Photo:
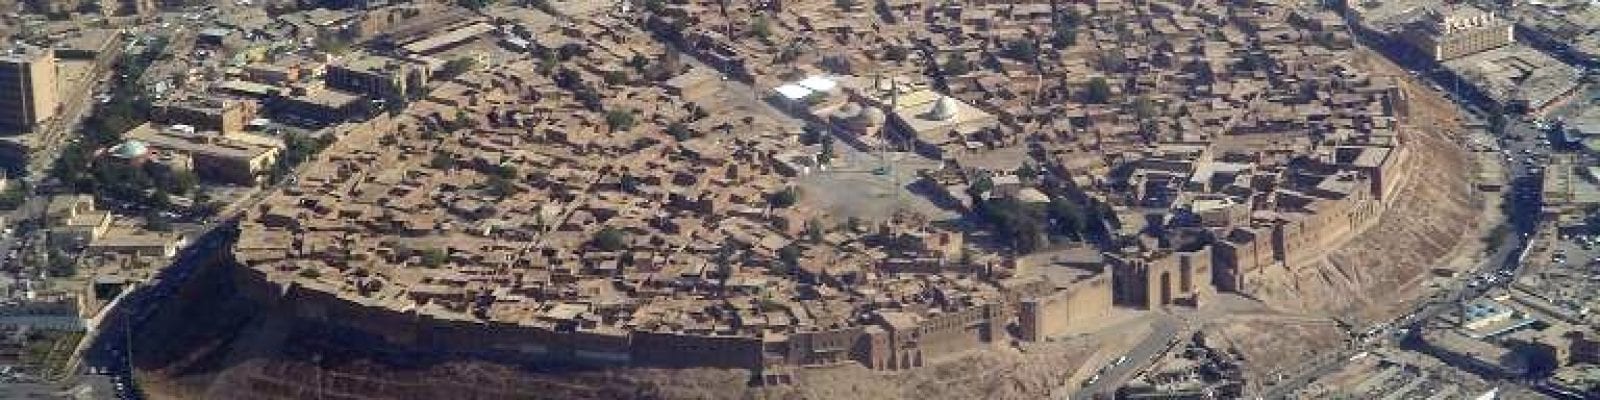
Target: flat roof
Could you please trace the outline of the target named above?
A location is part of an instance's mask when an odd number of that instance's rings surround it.
[[[51,49],[28,45],[18,45],[0,51],[0,62],[13,63],[19,63],[32,62],[45,56],[54,54]]]
[[[786,98],[792,100],[798,100],[802,99],[814,92],[812,90],[797,84],[786,84],[774,88],[774,91]]]
[[[175,246],[182,239],[181,235],[153,233],[131,229],[114,229],[89,244],[89,248],[121,248],[144,247],[160,247]]]
[[[228,80],[216,84],[214,87],[218,89],[228,90],[242,93],[246,93],[264,96],[272,94],[278,87],[269,85],[239,80]]]
[[[214,133],[199,133],[193,134],[159,129],[147,122],[127,132],[124,137],[129,140],[140,140],[153,147],[186,152],[233,158],[253,159],[278,148],[240,140]]]
[[[826,77],[814,76],[801,80],[795,84],[817,92],[828,92],[833,90],[838,87],[838,82]]]
[[[444,33],[427,37],[402,46],[403,50],[414,53],[426,53],[453,44],[467,40],[475,36],[492,31],[494,27],[481,22],[474,22],[462,27],[456,28]]]
[[[346,106],[354,102],[361,100],[361,96],[355,94],[332,89],[325,89],[309,92],[302,96],[296,96],[300,99],[309,103],[334,108],[338,108]]]

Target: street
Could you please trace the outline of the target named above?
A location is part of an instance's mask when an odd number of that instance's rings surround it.
[[[134,286],[123,293],[112,309],[104,311],[99,324],[88,334],[92,336],[90,345],[82,355],[83,365],[93,371],[104,371],[116,383],[118,397],[122,399],[143,399],[135,384],[132,373],[132,332],[159,308],[187,279],[194,271],[196,267],[207,264],[207,260],[217,251],[222,251],[235,234],[232,224],[228,226],[214,226],[181,252],[168,267],[163,269],[150,281],[154,284]]]
[[[1151,333],[1137,345],[1123,355],[1126,359],[1122,362],[1109,364],[1106,369],[1097,374],[1098,378],[1092,383],[1085,385],[1070,397],[1074,399],[1088,399],[1100,394],[1108,394],[1113,392],[1136,373],[1151,365],[1156,359],[1179,341],[1179,324],[1171,318],[1158,318],[1152,324]]]

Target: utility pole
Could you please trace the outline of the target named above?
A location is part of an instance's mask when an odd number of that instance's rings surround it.
[[[124,308],[123,318],[124,320],[124,350],[123,352],[125,373],[123,375],[126,379],[125,387],[131,396],[128,396],[136,399],[141,397],[134,381],[133,354],[134,349],[131,337],[132,322],[131,317]]]

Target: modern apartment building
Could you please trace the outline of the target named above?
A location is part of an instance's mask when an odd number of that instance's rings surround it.
[[[56,70],[56,59],[51,49],[28,46],[19,46],[0,52],[0,136],[13,136],[33,131],[36,127],[56,114],[58,106]]]

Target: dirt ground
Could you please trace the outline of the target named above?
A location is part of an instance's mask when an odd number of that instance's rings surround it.
[[[303,357],[305,349],[293,350],[294,356],[280,352],[241,358],[214,371],[191,368],[175,368],[141,374],[152,398],[265,399],[697,399],[874,399],[897,398],[944,399],[1034,399],[1053,392],[1098,350],[1112,352],[1118,349],[1100,347],[1097,340],[1082,340],[1030,344],[1023,350],[1007,348],[979,349],[917,369],[899,372],[872,371],[855,364],[794,370],[795,385],[758,387],[748,385],[750,374],[742,370],[708,369],[619,369],[576,371],[546,370],[481,361],[454,361],[418,366],[397,366],[362,357],[346,358],[333,355],[339,350],[325,349],[310,357]],[[289,337],[280,347],[293,348],[306,345],[304,338]],[[201,350],[227,353],[237,351],[222,347]],[[229,354],[219,354],[218,359],[234,358]]]
[[[1238,349],[1245,357],[1245,371],[1251,382],[1261,382],[1269,375],[1294,369],[1323,350],[1341,348],[1347,334],[1334,321],[1345,321],[1358,327],[1396,317],[1425,297],[1433,268],[1461,269],[1473,265],[1484,248],[1482,239],[1502,218],[1469,185],[1474,159],[1457,142],[1462,131],[1457,106],[1421,85],[1408,86],[1411,114],[1409,124],[1419,128],[1407,136],[1415,152],[1412,176],[1398,194],[1398,199],[1376,224],[1310,264],[1291,270],[1279,270],[1253,285],[1246,298],[1220,297],[1218,302],[1186,314],[1220,348]],[[1367,53],[1352,61],[1359,67],[1385,75],[1411,77],[1382,57]]]
[[[1424,285],[1432,268],[1462,268],[1470,264],[1465,256],[1481,252],[1481,238],[1497,221],[1469,186],[1473,159],[1455,140],[1462,132],[1456,107],[1422,85],[1409,85],[1411,111],[1410,126],[1417,127],[1406,137],[1414,150],[1412,175],[1400,190],[1394,203],[1375,226],[1353,237],[1341,247],[1330,251],[1312,264],[1289,271],[1279,270],[1255,287],[1250,294],[1277,309],[1340,318],[1359,323],[1387,319],[1407,308],[1423,295]],[[1411,77],[1383,59],[1369,54],[1355,60],[1358,65],[1385,75]]]

